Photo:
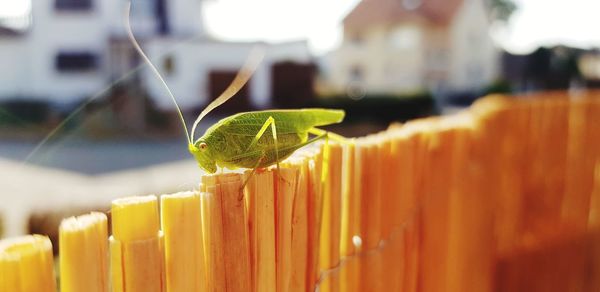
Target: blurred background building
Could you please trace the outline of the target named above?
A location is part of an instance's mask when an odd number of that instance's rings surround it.
[[[463,91],[477,91],[499,77],[499,50],[494,44],[489,33],[491,22],[489,18],[489,11],[482,0],[363,0],[343,20],[344,33],[342,45],[331,56],[330,79],[334,90],[343,91],[350,87],[361,87],[366,92],[397,94],[426,91],[440,93]]]
[[[146,68],[138,71],[141,60],[127,37],[124,22],[125,0],[56,0],[52,1],[32,1],[31,15],[20,16],[26,23],[20,27],[9,27],[5,25],[0,36],[0,62],[4,65],[0,75],[0,100],[46,100],[53,106],[70,110],[75,104],[98,95],[109,95],[119,100],[124,124],[139,130],[143,128],[145,101],[139,97],[146,93],[151,99],[152,104],[160,110],[173,110],[174,106],[169,99],[165,99],[166,91],[153,73]],[[131,19],[132,29],[149,56],[166,80],[184,111],[201,108],[222,92],[242,66],[252,48],[256,46],[266,46],[266,57],[251,80],[235,99],[223,107],[235,111],[272,106],[271,100],[275,96],[285,97],[291,91],[279,86],[283,75],[299,76],[302,98],[312,98],[312,71],[305,68],[312,68],[312,58],[305,41],[270,44],[259,42],[224,42],[211,37],[205,32],[202,15],[202,0],[153,0],[133,2]],[[128,94],[126,98],[118,98],[124,93],[131,93],[132,89],[137,94]],[[291,83],[287,86],[293,89],[299,85]]]

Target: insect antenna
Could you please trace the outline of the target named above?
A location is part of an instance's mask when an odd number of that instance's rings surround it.
[[[175,105],[177,112],[182,124],[185,131],[188,143],[192,143],[183,114],[175,98],[170,89],[161,75],[157,69],[146,55],[136,40],[134,36],[131,28],[130,19],[131,1],[129,1],[127,5],[126,10],[125,24],[129,38],[136,50],[142,57],[152,70],[153,72],[158,78],[168,93],[170,97]]]
[[[207,114],[224,103],[236,94],[246,84],[257,68],[264,56],[264,48],[261,46],[257,46],[252,49],[244,64],[234,79],[228,87],[200,113],[193,125],[189,140],[194,141],[194,134],[199,123]]]

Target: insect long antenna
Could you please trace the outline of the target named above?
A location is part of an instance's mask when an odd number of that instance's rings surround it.
[[[255,47],[249,55],[245,63],[229,86],[214,100],[203,110],[194,122],[190,136],[191,141],[194,141],[194,134],[200,121],[211,111],[224,103],[236,94],[248,81],[264,57],[264,47]]]
[[[187,141],[191,144],[192,142],[185,121],[183,114],[175,98],[170,89],[166,83],[157,69],[143,51],[134,36],[131,28],[130,19],[131,2],[128,2],[126,9],[125,23],[128,35],[129,38],[136,50],[142,57],[152,70],[153,72],[158,78],[168,93],[170,97],[175,105],[178,114],[186,134]]]

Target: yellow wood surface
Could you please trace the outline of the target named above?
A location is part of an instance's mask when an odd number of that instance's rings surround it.
[[[52,246],[48,237],[39,235],[28,235],[0,241],[0,291],[29,292],[52,292],[56,291],[52,250]]]
[[[68,218],[62,221],[59,230],[60,277],[61,281],[60,289],[64,292],[91,291],[89,292],[106,292],[108,288],[108,243],[107,218],[105,214],[94,212],[89,214]]]
[[[173,194],[161,196],[161,224],[164,238],[165,271],[166,285],[167,291],[177,292],[180,291],[205,291],[207,287],[204,253],[204,245],[202,239],[202,231],[200,194],[195,192],[184,192]]]

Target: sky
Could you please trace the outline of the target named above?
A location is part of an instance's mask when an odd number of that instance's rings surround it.
[[[262,38],[270,40],[285,40],[307,38],[313,51],[320,53],[334,49],[339,43],[341,36],[341,20],[359,1],[355,0],[232,0],[209,1],[206,10],[206,18],[209,31],[218,36],[233,40]],[[500,46],[514,53],[524,53],[532,51],[540,45],[552,45],[561,43],[588,48],[592,46],[600,47],[600,0],[513,0],[520,7],[514,14],[508,26],[492,30],[494,38]],[[243,20],[244,28],[230,21],[233,17]]]
[[[340,42],[342,29],[340,20],[361,0],[206,0],[204,13],[207,30],[216,37],[226,40],[263,40],[273,42],[308,39],[310,48],[318,55],[334,49]],[[493,29],[492,34],[498,45],[514,53],[525,53],[533,50],[540,45],[552,45],[561,43],[585,48],[600,47],[600,18],[597,13],[600,9],[600,0],[514,0],[519,8],[512,18],[508,26]],[[26,12],[29,6],[28,0],[0,0],[0,16],[16,15]]]
[[[21,14],[26,13],[30,6],[30,2],[26,0],[0,0],[0,17],[4,17],[8,16],[19,15]]]
[[[273,42],[290,40],[307,39],[312,50],[317,53],[322,53],[332,49],[340,43],[342,29],[341,22],[344,17],[360,0],[222,0],[207,1],[205,8],[205,20],[208,31],[215,35],[228,40],[251,40],[262,39]],[[239,19],[239,22],[232,22],[231,19]]]
[[[498,43],[510,51],[518,53],[530,52],[540,45],[566,44],[583,48],[600,47],[600,0],[521,0],[515,2],[519,7],[511,19],[510,25],[503,31],[495,31],[494,36]]]

